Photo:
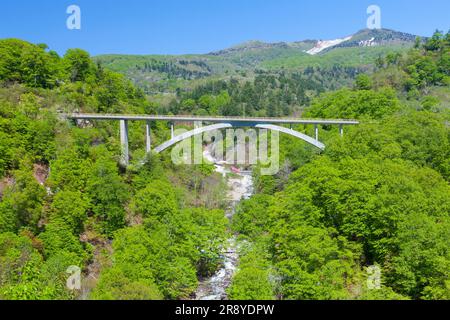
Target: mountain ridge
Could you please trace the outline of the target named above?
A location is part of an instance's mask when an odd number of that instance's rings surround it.
[[[373,30],[363,29],[351,35],[340,39],[324,40],[313,40],[309,39],[301,41],[269,43],[257,40],[247,41],[229,48],[204,54],[166,55],[122,55],[118,54],[97,56],[93,58],[105,67],[117,72],[124,74],[131,79],[148,93],[159,92],[173,92],[179,88],[195,87],[198,82],[208,78],[223,79],[232,77],[243,78],[248,78],[261,71],[300,70],[311,67],[316,68],[332,68],[336,66],[344,68],[353,68],[366,70],[375,64],[376,59],[381,55],[391,52],[403,52],[414,46],[417,36],[412,34],[386,29]]]
[[[231,52],[246,51],[254,49],[286,48],[295,48],[313,46],[325,42],[332,42],[338,40],[345,40],[340,43],[330,47],[335,47],[364,46],[364,41],[369,41],[373,38],[376,44],[381,45],[390,44],[394,42],[400,42],[413,43],[418,36],[408,33],[387,29],[363,29],[351,35],[337,39],[326,39],[328,40],[318,39],[314,40],[310,39],[290,42],[285,42],[281,41],[277,42],[266,42],[258,40],[252,40],[241,43],[226,49],[211,52],[206,55],[219,56]],[[427,37],[419,37],[425,39]]]

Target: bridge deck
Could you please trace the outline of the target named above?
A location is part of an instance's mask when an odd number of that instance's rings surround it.
[[[304,124],[327,125],[358,125],[359,121],[355,120],[341,119],[313,119],[291,118],[268,118],[246,117],[196,116],[180,116],[158,115],[135,115],[113,114],[61,114],[62,117],[70,119],[87,120],[118,120],[141,121],[158,121],[181,122],[200,122],[223,123],[227,123],[231,122],[236,123],[243,123],[276,124],[274,123],[283,124]]]

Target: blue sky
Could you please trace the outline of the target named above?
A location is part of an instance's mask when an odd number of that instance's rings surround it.
[[[431,35],[435,29],[448,31],[450,27],[450,0],[345,0],[341,1],[331,0],[189,0],[68,0],[16,0],[0,2],[0,38],[20,38],[35,43],[45,43],[62,55],[68,48],[80,47],[94,55],[107,53],[152,54],[204,53],[225,48],[249,40],[259,40],[271,42],[311,39],[331,39],[346,36],[366,27],[367,14],[366,10],[369,5],[376,4],[382,9],[382,27],[425,36]],[[82,13],[82,30],[67,30],[66,25],[67,16],[66,9],[71,4],[79,5]]]

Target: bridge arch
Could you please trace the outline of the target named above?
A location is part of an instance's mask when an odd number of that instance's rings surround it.
[[[170,140],[166,142],[154,149],[155,153],[160,153],[178,143],[182,141],[190,138],[197,135],[216,130],[219,130],[233,127],[233,124],[224,123],[222,124],[218,124],[202,127],[197,128],[193,130],[186,132],[180,135],[174,137]]]
[[[197,135],[212,131],[217,130],[225,129],[235,127],[230,123],[219,123],[221,124],[209,125],[211,126],[200,127],[177,136],[176,136],[154,149],[155,153],[160,153],[180,142],[190,138]],[[257,124],[252,127],[260,129],[265,129],[273,131],[276,131],[290,135],[300,139],[322,150],[325,150],[325,145],[321,142],[307,135],[294,130],[279,126],[275,125],[267,124]]]
[[[324,144],[318,140],[311,137],[307,135],[294,130],[279,126],[275,125],[267,124],[259,124],[254,127],[261,129],[266,129],[268,130],[281,132],[295,137],[305,141],[306,142],[322,150],[326,149],[325,148],[325,144]]]

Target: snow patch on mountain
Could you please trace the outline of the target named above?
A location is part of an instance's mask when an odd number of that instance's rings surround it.
[[[315,55],[331,47],[333,47],[347,41],[351,40],[353,36],[350,36],[342,39],[328,40],[322,41],[318,41],[315,47],[305,52],[311,55]]]

